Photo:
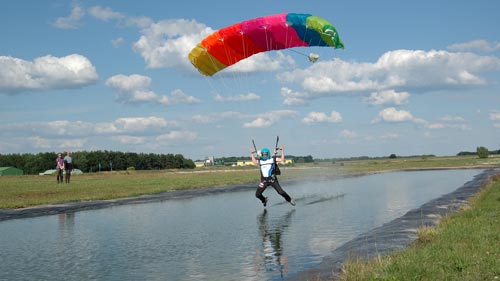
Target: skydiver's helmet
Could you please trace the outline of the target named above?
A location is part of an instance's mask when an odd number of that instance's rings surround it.
[[[261,158],[262,160],[266,160],[270,159],[271,155],[270,154],[270,150],[267,148],[262,148],[261,151]]]

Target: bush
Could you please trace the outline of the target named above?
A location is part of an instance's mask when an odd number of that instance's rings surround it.
[[[482,146],[481,147],[477,147],[477,154],[479,158],[488,158],[489,154],[489,152],[487,148]]]

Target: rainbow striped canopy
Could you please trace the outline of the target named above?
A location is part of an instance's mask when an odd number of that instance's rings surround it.
[[[307,14],[284,13],[282,14],[272,15],[244,21],[221,29],[203,39],[189,54],[189,59],[194,66],[204,75],[211,76],[223,69],[255,54],[268,51],[297,47],[320,46],[338,48],[345,48],[335,28],[330,22],[320,17]]]

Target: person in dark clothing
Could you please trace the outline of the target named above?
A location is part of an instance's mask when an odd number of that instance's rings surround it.
[[[64,162],[65,172],[65,181],[66,183],[70,183],[71,174],[73,167],[73,162],[70,151],[67,151],[67,155],[63,158]]]
[[[280,185],[277,176],[277,163],[284,163],[285,161],[284,146],[281,146],[281,155],[278,159],[276,155],[271,156],[269,148],[263,148],[261,151],[261,156],[257,159],[254,154],[255,150],[250,149],[252,161],[254,164],[259,166],[260,170],[261,177],[261,181],[256,191],[255,196],[263,202],[264,208],[267,204],[268,198],[263,196],[263,193],[268,186],[272,186],[284,199],[292,205],[295,206],[295,202],[283,189]]]

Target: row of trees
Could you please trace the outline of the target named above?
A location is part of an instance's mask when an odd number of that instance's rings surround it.
[[[294,163],[312,163],[316,160],[310,155],[306,156],[302,156],[286,155],[286,159],[293,160]],[[240,160],[249,160],[252,158],[248,156],[241,156],[239,157],[221,157],[216,159],[218,163],[235,163]]]
[[[466,151],[460,152],[456,155],[459,156],[465,156],[478,155],[478,157],[483,158],[488,158],[489,154],[490,155],[500,154],[500,149],[498,150],[489,150],[485,147],[482,146],[478,147],[477,147],[475,152],[468,152]]]
[[[74,163],[74,167],[85,172],[90,172],[116,170],[125,170],[132,167],[139,170],[176,169],[191,169],[195,168],[194,162],[190,159],[186,159],[180,154],[158,154],[148,153],[150,154],[127,152],[103,151],[79,151],[71,154]],[[55,169],[56,163],[57,153],[53,152],[46,152],[35,154],[0,154],[0,167],[12,166],[23,170],[25,174],[36,174],[51,169]]]

